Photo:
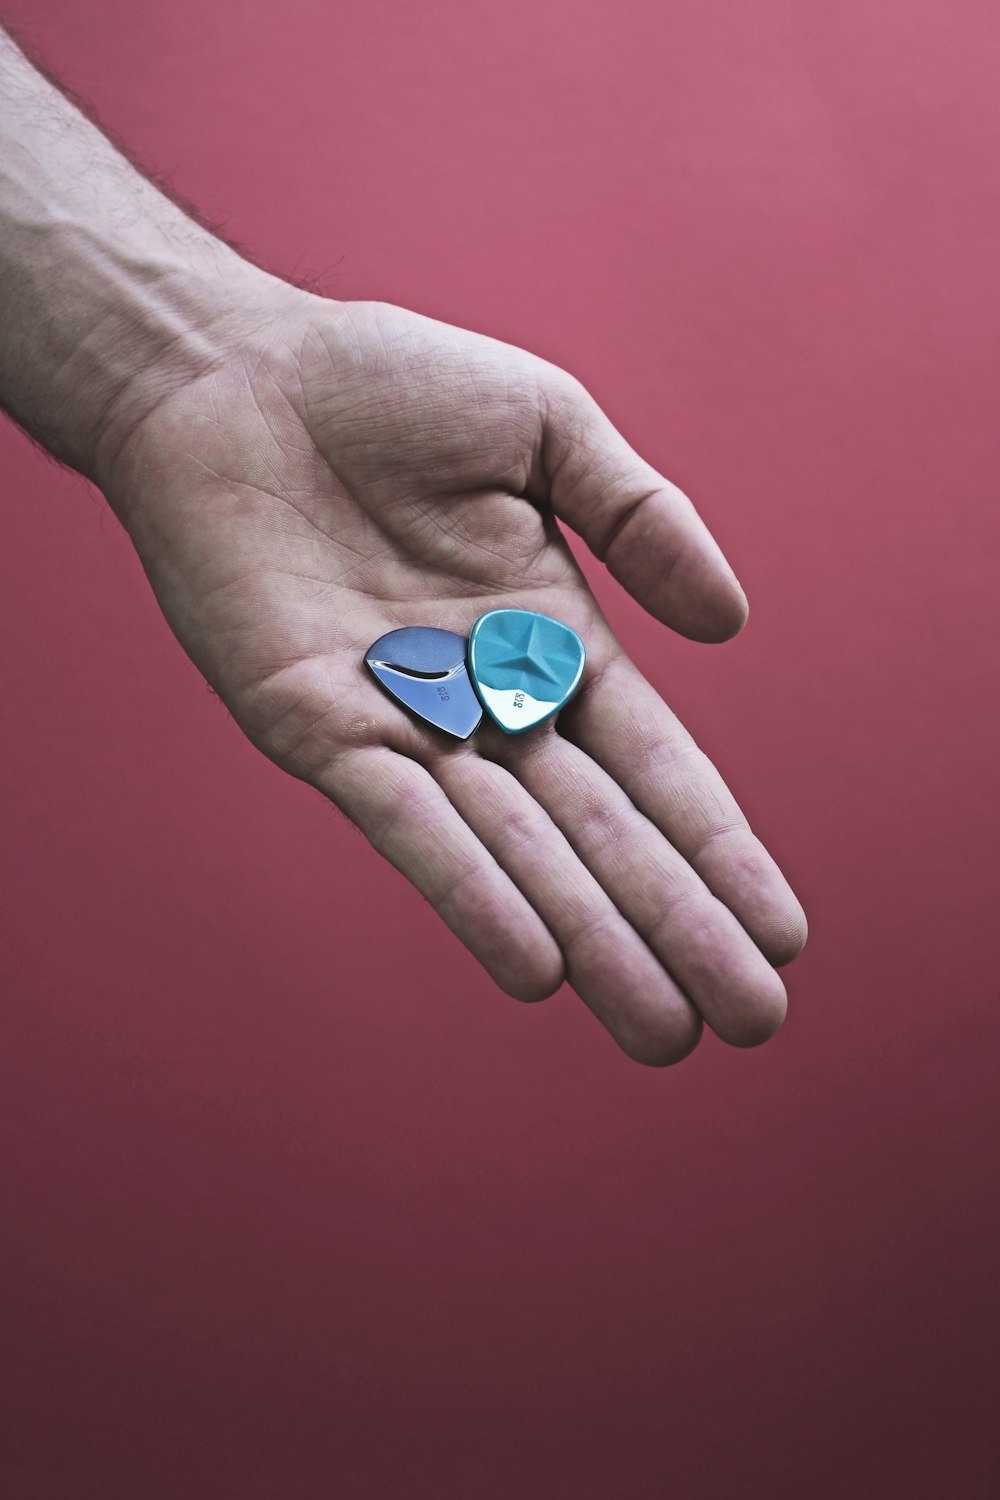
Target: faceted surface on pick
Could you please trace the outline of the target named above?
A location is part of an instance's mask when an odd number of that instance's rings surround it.
[[[459,739],[466,739],[477,727],[482,717],[482,709],[469,680],[466,664],[466,639],[456,633],[432,627],[403,627],[380,637],[366,652],[365,661],[372,673],[391,695],[422,719]]]
[[[585,662],[585,649],[581,639],[571,628],[543,614],[517,609],[499,609],[481,616],[473,627],[469,642],[469,669],[475,688],[488,713],[506,733],[518,734],[548,720],[570,699],[580,682]]]

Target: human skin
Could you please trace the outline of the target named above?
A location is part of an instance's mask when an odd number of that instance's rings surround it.
[[[640,604],[665,625],[697,641],[723,641],[742,629],[748,608],[738,581],[688,499],[634,452],[575,378],[528,352],[384,303],[332,301],[286,283],[250,263],[168,200],[0,32],[0,403],[50,452],[98,485],[129,534],[175,635],[254,744],[285,770],[323,791],[416,886],[504,991],[534,1001],[568,981],[630,1057],[659,1066],[686,1056],[706,1023],[727,1043],[759,1044],[782,1024],[787,997],[775,967],[795,957],[806,939],[801,907],[706,757],[622,650],[567,547],[559,522],[576,530]],[[478,616],[499,606],[538,610],[566,622],[584,638],[589,659],[582,688],[554,725],[510,737],[486,723],[462,745],[407,716],[365,673],[362,656],[372,640],[401,625],[435,625],[466,635]]]

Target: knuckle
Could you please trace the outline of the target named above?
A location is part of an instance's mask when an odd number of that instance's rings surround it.
[[[704,751],[684,734],[662,736],[640,752],[633,776],[634,784],[641,789],[651,782],[661,785],[665,782],[676,785],[693,781],[715,770]]]
[[[428,898],[433,906],[446,921],[474,931],[479,928],[485,931],[492,930],[501,911],[502,903],[492,883],[477,878],[476,860],[470,858],[450,862],[448,870],[428,888]]]
[[[547,818],[537,806],[533,808],[519,806],[506,812],[503,822],[496,835],[496,847],[501,859],[516,859],[519,864],[527,857],[543,858],[549,841],[551,826]]]
[[[609,931],[619,927],[622,920],[617,911],[610,909],[596,912],[591,909],[582,909],[576,911],[564,921],[560,933],[564,946],[573,959],[575,967],[583,967],[592,953],[601,949],[603,940]]]
[[[705,888],[693,881],[685,884],[673,883],[662,898],[663,908],[650,926],[646,934],[646,940],[655,953],[670,948],[670,936],[676,936],[676,928],[679,921],[683,922],[689,935],[697,928],[710,934],[712,920],[718,910],[718,903]]]
[[[584,807],[577,818],[573,838],[590,858],[603,859],[613,854],[629,841],[631,819],[625,810],[594,799]]]
[[[691,858],[698,859],[709,853],[714,854],[720,846],[734,845],[726,850],[724,856],[728,869],[739,868],[749,873],[755,869],[757,861],[757,843],[744,820],[731,817],[719,816],[707,822],[700,832],[696,846]]]

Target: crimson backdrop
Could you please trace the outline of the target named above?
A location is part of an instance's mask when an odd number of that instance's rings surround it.
[[[791,0],[419,0],[172,0],[10,1],[6,12],[130,145],[275,270],[321,274],[331,295],[380,297],[526,345],[579,374],[641,451],[695,495],[749,590],[753,619],[743,638],[719,649],[674,640],[590,569],[628,648],[717,760],[807,902],[814,937],[790,975],[791,1018],[774,1044],[744,1055],[709,1040],[675,1072],[645,1072],[623,1058],[569,992],[534,1010],[503,999],[397,875],[310,791],[282,776],[245,743],[167,632],[122,532],[82,481],[53,467],[12,429],[1,431],[4,803],[2,1489],[15,1500],[382,1497],[416,1500],[984,1497],[998,1492],[989,1360],[997,1276],[989,1152],[995,1138],[997,643],[998,17],[991,0],[860,0],[834,6]]]

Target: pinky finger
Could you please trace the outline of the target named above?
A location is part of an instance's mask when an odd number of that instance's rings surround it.
[[[504,991],[520,1000],[540,1000],[555,991],[565,978],[561,951],[545,924],[447,798],[432,776],[415,762],[385,747],[370,747],[342,754],[314,778],[314,784],[357,824],[374,848],[400,870],[432,905],[443,920]]]

